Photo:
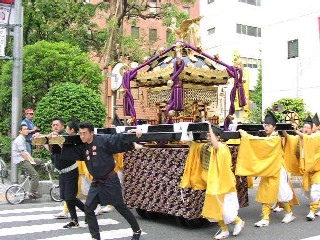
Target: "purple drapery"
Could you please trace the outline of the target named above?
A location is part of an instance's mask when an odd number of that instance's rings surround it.
[[[227,64],[214,57],[202,52],[197,48],[192,46],[189,44],[180,41],[179,42],[187,48],[191,49],[196,52],[226,67],[228,73],[234,80],[234,84],[232,89],[230,93],[230,105],[228,115],[224,122],[224,130],[228,130],[230,122],[230,118],[235,112],[235,108],[234,103],[236,96],[236,92],[238,92],[239,101],[239,106],[241,107],[246,105],[245,93],[244,91],[242,79],[243,73],[241,68],[234,67]],[[123,80],[123,86],[125,91],[124,96],[124,111],[126,116],[130,115],[133,120],[135,125],[137,124],[136,117],[136,113],[134,107],[134,102],[133,97],[130,90],[130,81],[137,75],[137,71],[147,65],[159,58],[161,55],[165,54],[175,48],[175,44],[160,53],[151,58],[147,61],[136,68],[125,72]],[[180,101],[178,96],[182,96],[182,88],[180,84],[175,87],[176,83],[174,80],[174,84],[171,90],[170,100],[169,105],[166,112],[168,117],[168,113],[170,110],[174,110],[173,106],[180,107],[179,104],[183,104],[182,100]],[[174,70],[174,76],[177,75],[176,79],[178,79],[178,76],[182,71],[184,67],[184,63],[181,58],[181,64],[178,68]],[[170,104],[172,106],[170,109]],[[176,81],[179,82],[179,80]]]
[[[238,92],[239,104],[240,108],[241,107],[246,105],[245,93],[244,91],[242,79],[243,73],[241,68],[233,67],[235,66],[230,66],[219,60],[207,54],[200,51],[199,49],[192,46],[186,43],[183,43],[186,47],[191,49],[200,54],[224,66],[225,66],[228,73],[233,79],[234,77],[234,85],[230,93],[230,105],[228,115],[225,120],[224,123],[224,130],[229,130],[230,118],[235,112],[235,108],[234,103],[236,96],[236,92]]]
[[[124,89],[123,102],[124,115],[127,116],[131,116],[132,120],[133,120],[135,125],[137,125],[136,114],[136,112],[134,108],[134,101],[130,88],[130,81],[137,75],[137,71],[131,70],[125,72],[123,78],[123,82],[122,84]]]
[[[167,119],[166,123],[173,123],[171,117],[169,117],[169,111],[172,110],[179,111],[183,110],[183,89],[180,83],[179,79],[179,75],[183,70],[185,66],[183,59],[180,59],[180,65],[178,64],[178,60],[177,58],[174,64],[174,70],[172,79],[174,84],[173,85],[171,89],[169,104],[166,110]]]
[[[147,65],[159,58],[161,55],[165,54],[173,49],[176,46],[172,46],[170,47],[151,58],[147,60],[147,61],[140,65],[138,67],[125,72],[124,75],[122,85],[124,89],[123,103],[124,113],[125,116],[131,116],[134,122],[132,123],[137,126],[136,113],[136,112],[134,108],[134,101],[130,88],[130,81],[137,75],[137,71]]]

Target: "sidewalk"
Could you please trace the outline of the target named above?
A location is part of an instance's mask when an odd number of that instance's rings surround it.
[[[25,200],[25,202],[30,202],[34,201],[39,202],[47,202],[52,201],[49,194],[50,188],[51,183],[48,181],[39,181],[39,192],[42,196],[43,197],[36,200]],[[10,181],[10,176],[6,177],[8,178],[4,178],[4,183],[3,185],[0,179],[0,204],[9,204],[6,199],[5,197],[5,193],[7,188],[12,185]]]

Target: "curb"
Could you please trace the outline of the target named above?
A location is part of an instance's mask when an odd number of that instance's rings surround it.
[[[52,184],[49,180],[45,180],[43,181],[39,181],[39,186],[38,191],[42,196],[42,197],[36,200],[28,199],[24,200],[24,203],[39,202],[55,202],[51,199],[50,194],[50,189],[52,185]],[[6,199],[5,196],[5,192],[8,187],[12,185],[9,179],[11,179],[8,177],[6,178],[4,178],[4,183],[3,185],[0,180],[0,184],[0,205],[5,204],[9,204]]]

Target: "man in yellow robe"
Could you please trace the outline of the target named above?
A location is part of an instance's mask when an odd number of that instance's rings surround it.
[[[315,135],[316,134],[320,135],[320,122],[318,116],[318,115],[316,112],[315,114],[312,121],[313,121],[313,127],[312,131]],[[319,211],[315,213],[316,216],[320,216],[320,211]]]
[[[319,129],[320,131],[320,122],[317,114],[316,112],[312,120],[313,124],[312,133],[319,134],[320,134]]]
[[[234,224],[233,236],[238,236],[244,227],[245,223],[238,215],[239,204],[238,201],[235,176],[232,170],[232,160],[229,148],[226,144],[219,142],[212,130],[211,126],[209,126],[209,134],[212,147],[208,173],[206,195],[202,213],[203,216],[211,221],[217,221],[221,229],[215,234],[214,239],[223,239],[229,237],[229,230],[227,224]]]
[[[289,223],[295,219],[292,212],[290,201],[292,201],[294,196],[293,190],[291,186],[287,172],[284,166],[283,152],[281,139],[276,131],[276,119],[273,113],[269,111],[265,117],[264,127],[267,137],[255,137],[248,134],[244,130],[239,130],[242,137],[238,157],[236,172],[237,175],[244,176],[257,176],[261,177],[256,198],[256,201],[262,203],[262,219],[254,224],[257,227],[265,227],[269,225],[271,209],[278,201],[285,210],[285,215],[282,221],[284,223]]]
[[[310,209],[308,214],[305,218],[309,221],[313,221],[316,215],[320,214],[316,212],[320,204],[320,160],[319,162],[320,154],[320,136],[317,132],[317,126],[319,122],[318,118],[316,122],[317,113],[313,119],[309,116],[308,117],[303,125],[302,132],[296,131],[296,133],[300,136],[302,144],[302,151],[301,155],[304,162],[303,188],[303,190],[307,193],[306,195],[310,200]]]

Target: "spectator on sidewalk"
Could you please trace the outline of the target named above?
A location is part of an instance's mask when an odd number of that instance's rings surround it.
[[[26,119],[22,120],[21,125],[23,124],[27,126],[27,133],[28,133],[25,139],[26,139],[26,147],[28,152],[32,157],[32,148],[31,139],[33,135],[38,129],[33,122],[34,113],[33,109],[26,109],[25,112],[25,118]]]
[[[21,169],[29,174],[31,178],[31,184],[29,193],[29,197],[34,199],[42,197],[36,192],[38,191],[39,181],[39,175],[37,171],[35,170],[35,166],[38,166],[43,165],[42,161],[38,159],[33,158],[29,152],[27,151],[26,144],[26,137],[29,133],[28,126],[24,124],[22,124],[19,128],[19,136],[13,141],[12,146],[12,155],[13,163],[15,164]]]

